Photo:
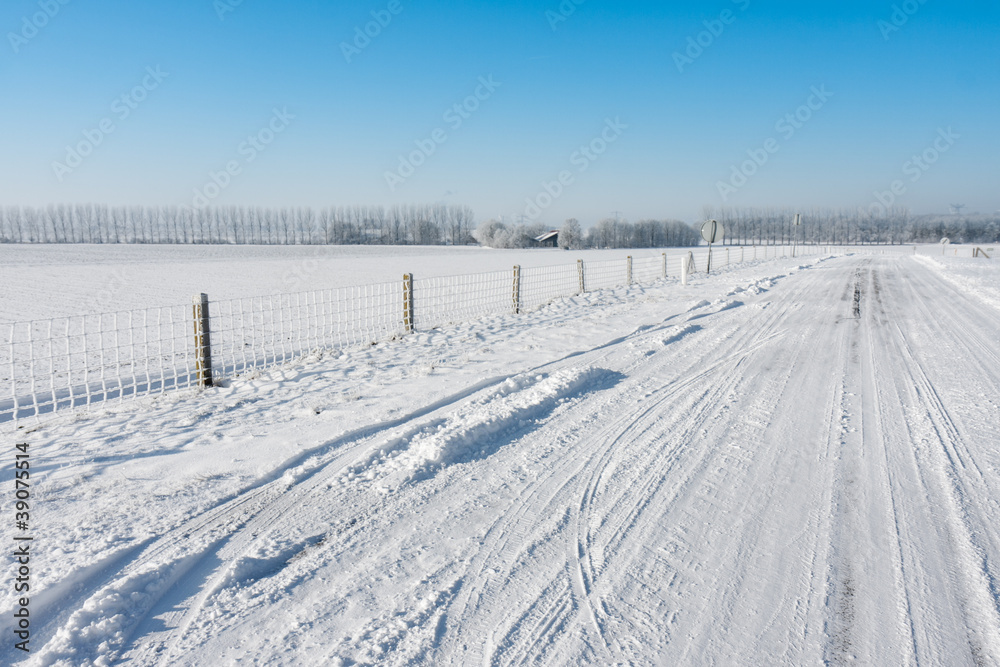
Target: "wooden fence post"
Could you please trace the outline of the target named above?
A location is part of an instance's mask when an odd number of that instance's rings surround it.
[[[413,289],[413,274],[404,274],[403,285],[403,316],[404,332],[408,334],[414,332],[414,312]]]
[[[513,275],[513,288],[512,292],[513,312],[515,314],[520,314],[520,294],[521,272],[521,268],[519,265],[515,265]]]
[[[209,302],[207,294],[201,294],[193,297],[193,313],[195,348],[195,362],[197,382],[200,387],[213,387],[213,374],[211,352]]]
[[[630,286],[633,284],[633,274],[632,267],[633,265],[632,260],[632,256],[628,256],[627,259],[626,274],[627,272],[627,285]]]
[[[584,263],[581,258],[578,262],[579,290],[579,294],[583,294],[586,293],[585,277],[584,268]]]
[[[667,254],[662,252],[662,276],[665,280],[668,276],[667,267]]]

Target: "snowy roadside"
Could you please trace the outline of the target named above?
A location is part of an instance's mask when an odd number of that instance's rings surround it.
[[[330,354],[318,353],[276,369],[261,372],[207,391],[182,391],[46,420],[40,427],[24,427],[15,440],[30,443],[35,500],[36,554],[32,575],[40,604],[53,604],[96,565],[110,562],[238,493],[284,475],[291,479],[311,461],[333,450],[351,434],[406,421],[432,410],[434,406],[494,385],[560,359],[589,350],[684,313],[722,307],[736,295],[754,295],[797,268],[823,260],[784,260],[750,264],[694,276],[686,289],[674,278],[653,285],[609,290],[561,300],[529,315],[492,317],[462,325],[417,333],[402,340]],[[4,590],[2,609],[13,607],[12,591]]]
[[[932,269],[947,281],[971,296],[978,298],[1000,310],[1000,261],[995,258],[991,260],[980,258],[975,259],[963,258],[934,257],[919,255],[916,260]]]

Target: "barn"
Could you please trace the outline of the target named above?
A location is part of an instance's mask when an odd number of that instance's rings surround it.
[[[560,231],[558,230],[553,230],[534,238],[534,240],[539,246],[546,247],[558,247],[558,239]]]

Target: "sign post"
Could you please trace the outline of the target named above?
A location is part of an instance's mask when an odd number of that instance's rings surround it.
[[[793,229],[793,258],[796,257],[796,252],[798,233],[798,229]],[[794,222],[794,227],[797,228],[801,226],[801,214],[796,212]]]
[[[715,220],[709,220],[702,225],[701,232],[703,237],[709,245],[709,249],[707,269],[707,273],[711,272],[712,245],[723,237],[724,233],[723,226]]]

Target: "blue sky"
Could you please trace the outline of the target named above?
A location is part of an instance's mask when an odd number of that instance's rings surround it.
[[[914,212],[946,212],[952,202],[986,214],[1000,210],[1000,6],[995,2],[837,2],[795,3],[735,0],[691,3],[530,0],[503,3],[384,0],[345,3],[185,0],[169,3],[8,0],[2,7],[0,205],[93,202],[116,204],[192,204],[198,195],[215,204],[297,205],[455,203],[471,205],[479,218],[528,216],[552,225],[574,216],[587,225],[609,216],[699,219],[705,206],[870,207],[879,193]]]

